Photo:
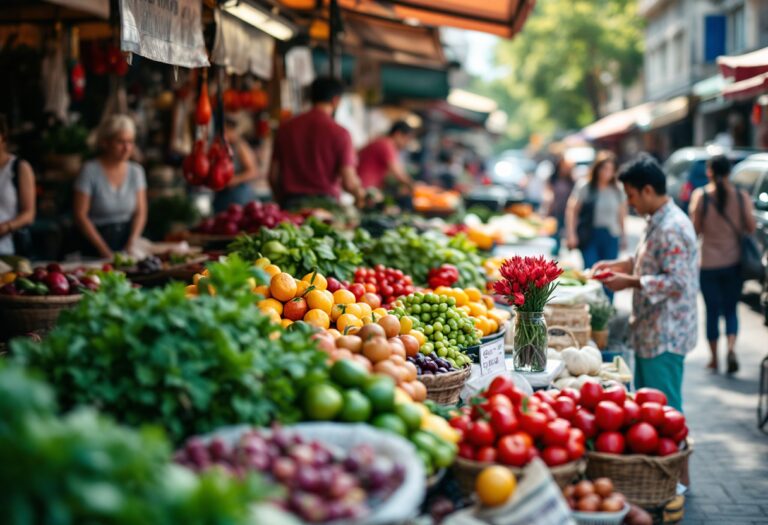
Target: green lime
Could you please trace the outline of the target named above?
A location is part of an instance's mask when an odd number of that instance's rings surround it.
[[[333,386],[326,383],[320,383],[313,385],[306,389],[304,396],[304,411],[308,418],[314,420],[333,420],[343,407],[343,395]]]
[[[417,449],[417,454],[421,459],[424,465],[425,470],[428,476],[432,475],[434,472],[434,468],[431,455],[425,450]]]
[[[367,422],[371,415],[372,410],[371,403],[366,396],[357,390],[348,390],[343,395],[343,407],[339,416],[339,420],[347,422]]]
[[[437,445],[430,452],[431,457],[435,466],[439,468],[446,468],[453,464],[455,457],[455,452],[451,447],[444,443],[438,442]]]
[[[342,359],[334,363],[330,370],[330,376],[335,382],[344,387],[353,388],[358,388],[364,386],[369,376],[368,371],[360,363],[347,359]]]
[[[370,401],[375,412],[380,413],[390,412],[394,409],[395,387],[393,379],[388,376],[376,375],[369,379],[363,391],[366,396]]]
[[[392,413],[383,413],[385,414],[380,414],[374,417],[372,421],[373,426],[402,436],[407,437],[408,430],[406,425],[401,418]]]
[[[411,442],[416,446],[418,450],[427,452],[429,453],[434,447],[438,446],[438,442],[433,435],[424,431],[418,430],[412,434],[410,438]]]
[[[395,408],[395,412],[406,425],[410,432],[416,431],[421,427],[422,419],[422,412],[414,403],[404,403],[396,406]]]

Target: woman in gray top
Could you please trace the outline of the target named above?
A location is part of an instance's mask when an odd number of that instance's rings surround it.
[[[83,250],[83,255],[112,258],[114,251],[128,251],[143,231],[147,218],[146,182],[143,167],[129,160],[134,150],[135,128],[133,121],[125,115],[113,115],[104,122],[98,132],[99,157],[85,164],[75,184],[74,216],[76,222],[86,240]]]
[[[599,260],[612,260],[617,259],[620,245],[624,240],[624,224],[627,212],[626,197],[618,185],[616,175],[616,160],[612,153],[605,151],[598,153],[589,173],[588,181],[576,188],[569,199],[566,217],[567,245],[569,249],[581,249],[585,269],[591,268]]]

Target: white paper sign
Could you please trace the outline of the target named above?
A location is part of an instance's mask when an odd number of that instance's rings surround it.
[[[265,80],[272,79],[272,63],[274,47],[274,39],[263,33],[247,26],[235,18],[216,9],[215,16],[217,28],[211,59],[213,63],[227,67],[228,72],[240,75],[250,72]]]
[[[163,63],[191,68],[208,67],[209,63],[202,32],[201,14],[202,4],[201,0],[120,0],[121,34],[121,49]]]
[[[481,376],[485,376],[491,374],[495,374],[506,371],[505,350],[503,337],[479,346],[479,352]]]

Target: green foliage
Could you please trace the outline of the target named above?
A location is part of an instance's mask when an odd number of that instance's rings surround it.
[[[264,484],[253,476],[242,482],[226,478],[219,472],[210,472],[198,477],[190,471],[170,464],[170,447],[164,436],[158,430],[146,429],[139,432],[118,426],[89,409],[78,410],[63,418],[55,416],[51,392],[47,385],[32,379],[20,368],[0,365],[0,463],[3,467],[0,471],[0,520],[5,525],[63,524],[141,525],[149,523],[164,525],[183,523],[190,525],[250,525],[249,504],[270,495]]]
[[[405,273],[412,276],[416,284],[426,285],[428,271],[443,264],[453,264],[458,268],[460,275],[458,285],[462,287],[478,286],[481,290],[485,288],[485,279],[482,267],[482,260],[474,244],[469,242],[463,234],[450,238],[441,233],[433,231],[421,233],[410,227],[401,227],[386,232],[379,238],[373,239],[361,232],[356,233],[355,241],[362,249],[365,263],[368,267],[378,264],[401,269]]]
[[[285,333],[256,307],[246,281],[249,276],[258,276],[251,266],[233,256],[227,263],[212,264],[210,280],[217,294],[187,299],[182,284],[173,284],[161,289],[139,290],[119,276],[105,276],[101,291],[86,296],[76,308],[62,315],[58,326],[41,344],[25,340],[13,341],[13,353],[19,361],[41,370],[54,388],[60,405],[66,410],[80,406],[94,406],[128,425],[154,424],[164,427],[174,442],[227,425],[238,423],[265,425],[275,420],[294,422],[300,417],[296,401],[305,379],[326,372],[325,357],[302,327]]]
[[[266,257],[283,271],[295,276],[301,277],[316,270],[326,276],[333,276],[341,280],[347,280],[352,277],[355,269],[362,261],[361,252],[355,244],[336,229],[314,218],[310,218],[301,226],[285,222],[272,229],[262,228],[253,236],[242,235],[229,245],[229,251],[237,254],[245,260],[253,261],[262,256]]]
[[[591,326],[592,330],[599,331],[605,330],[608,323],[615,314],[616,310],[610,302],[606,300],[601,300],[589,304],[591,319]]]
[[[83,155],[88,153],[87,141],[88,131],[85,127],[78,124],[73,124],[66,126],[58,126],[47,131],[43,137],[43,148],[48,152],[58,154],[78,154]]]
[[[642,67],[642,19],[637,14],[637,0],[538,0],[535,9],[519,35],[514,40],[501,42],[497,48],[496,59],[497,65],[508,68],[510,74],[484,87],[483,94],[494,97],[510,115],[509,135],[514,139],[526,138],[533,132],[547,135],[557,130],[579,129],[599,117],[598,112],[599,101],[606,95],[605,78],[610,77],[627,86],[634,82]]]
[[[171,197],[161,197],[153,199],[149,202],[147,227],[144,234],[149,238],[153,240],[163,240],[170,231],[174,223],[179,223],[187,226],[191,226],[197,222],[200,217],[198,212],[189,198],[185,196],[175,196]]]

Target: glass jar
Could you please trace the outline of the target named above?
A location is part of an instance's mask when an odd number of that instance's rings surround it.
[[[523,372],[541,372],[546,369],[547,355],[547,327],[543,312],[526,312],[516,311],[516,324],[513,345],[513,361],[515,370]]]

